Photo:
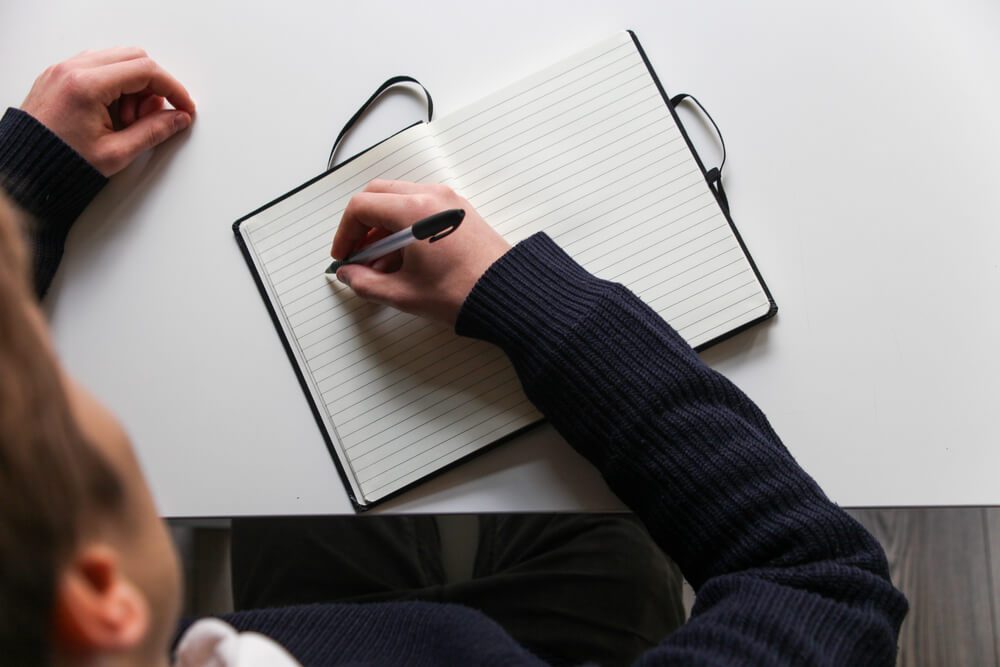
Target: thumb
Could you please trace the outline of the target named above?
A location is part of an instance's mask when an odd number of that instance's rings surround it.
[[[347,285],[362,299],[399,308],[402,302],[406,291],[405,286],[397,273],[385,273],[361,264],[341,266],[336,273],[337,279]]]
[[[95,165],[106,175],[111,175],[125,168],[141,153],[162,143],[191,124],[191,115],[184,111],[170,109],[157,111],[139,119],[126,128],[112,134],[107,139],[106,159],[102,165]]]

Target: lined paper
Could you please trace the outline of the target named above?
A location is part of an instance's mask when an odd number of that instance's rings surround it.
[[[464,194],[486,220],[513,243],[542,230],[593,274],[627,285],[662,316],[694,347],[768,313],[770,303],[630,36],[623,32],[606,42],[430,125],[454,175],[445,181]]]
[[[375,177],[439,183],[453,176],[426,125],[419,124],[242,223],[240,229],[354,493],[361,503],[374,501],[540,418],[521,391],[515,374],[500,350],[481,342],[457,338],[449,328],[384,307],[363,302],[346,287],[326,279],[323,271],[330,261],[330,244],[349,198]]]
[[[331,240],[348,199],[374,177],[447,183],[470,200],[480,214],[513,243],[543,229],[591,273],[628,285],[695,346],[766,314],[771,305],[629,35],[622,34],[446,117],[409,129],[242,223],[240,229],[356,496],[362,503],[373,502],[541,418],[523,394],[512,368],[498,348],[455,336],[448,328],[360,300],[348,289],[323,277]]]

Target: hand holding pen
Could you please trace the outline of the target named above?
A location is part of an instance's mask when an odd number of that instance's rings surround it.
[[[345,210],[334,239],[331,254],[336,261],[331,267],[337,279],[349,286],[359,297],[453,325],[462,304],[477,281],[490,265],[509,250],[510,245],[484,221],[468,202],[448,186],[377,180],[353,197]],[[415,243],[417,234],[423,235],[434,229],[439,230],[424,237],[438,239],[432,243]],[[397,246],[378,258],[390,244]],[[465,212],[459,220],[457,208]],[[415,230],[414,220],[423,226]],[[374,246],[385,243],[376,251]]]
[[[369,264],[407,246],[416,241],[427,239],[432,243],[446,237],[458,228],[465,215],[464,209],[449,209],[431,215],[403,229],[363,247],[343,260],[334,260],[326,270],[326,274],[335,274],[340,267],[350,264]]]

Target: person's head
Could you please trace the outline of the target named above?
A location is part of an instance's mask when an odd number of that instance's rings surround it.
[[[0,655],[5,664],[157,664],[166,661],[166,651],[179,610],[180,576],[175,553],[124,432],[112,415],[62,371],[52,351],[44,321],[29,288],[27,259],[13,210],[0,195]]]

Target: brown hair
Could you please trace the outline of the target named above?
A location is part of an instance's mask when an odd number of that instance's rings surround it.
[[[87,443],[72,416],[57,365],[31,313],[33,297],[29,290],[26,254],[12,209],[0,193],[0,655],[11,664],[44,664],[50,660],[56,583],[61,569],[84,533],[94,509],[113,509],[123,504],[123,485],[107,461]]]

